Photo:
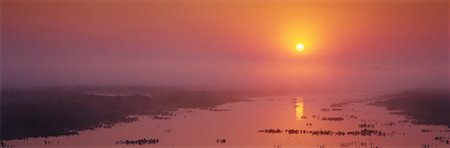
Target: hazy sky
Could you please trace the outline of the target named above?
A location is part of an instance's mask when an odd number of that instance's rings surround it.
[[[319,1],[218,1],[185,0],[153,1],[71,0],[67,1],[53,0],[1,0],[1,64],[2,84],[11,86],[94,85],[147,85],[268,87],[281,88],[329,87],[350,88],[443,87],[448,85],[449,4],[447,0],[383,1],[359,1],[345,0]],[[296,43],[304,43],[305,51],[300,53],[295,50]]]

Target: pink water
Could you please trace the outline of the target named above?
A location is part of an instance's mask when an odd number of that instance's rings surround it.
[[[435,137],[443,137],[448,139],[450,135],[449,129],[445,126],[417,125],[411,124],[405,116],[392,114],[385,108],[367,105],[372,97],[368,95],[353,94],[331,95],[324,95],[310,94],[306,95],[249,98],[253,101],[232,103],[216,107],[217,111],[194,109],[181,109],[175,112],[175,116],[166,120],[158,120],[143,116],[136,122],[130,123],[123,123],[108,129],[101,128],[90,131],[82,131],[79,135],[42,138],[32,138],[25,140],[15,140],[7,141],[7,145],[32,147],[51,146],[61,147],[66,146],[87,146],[94,147],[105,146],[109,147],[114,146],[120,147],[139,146],[135,145],[116,144],[116,141],[125,140],[133,140],[145,138],[159,138],[159,143],[144,145],[152,147],[274,147],[386,147],[420,147],[424,146],[435,147],[450,147],[445,141],[435,140]],[[341,136],[335,135],[288,134],[284,129],[315,130],[345,131],[358,131],[365,129],[357,126],[363,123],[375,126],[365,128],[381,131],[388,135],[382,136],[357,136],[349,135]],[[263,129],[279,129],[284,132],[273,134],[258,132]],[[321,118],[340,117],[343,121],[328,121]],[[347,102],[341,107],[329,107],[332,103]],[[226,143],[218,143],[216,139],[226,139]]]

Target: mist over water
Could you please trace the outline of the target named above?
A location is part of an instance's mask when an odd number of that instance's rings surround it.
[[[450,138],[449,124],[449,70],[448,3],[444,1],[414,0],[383,1],[371,0],[363,2],[341,0],[319,1],[300,0],[230,1],[175,0],[161,1],[140,1],[92,0],[67,1],[1,0],[1,69],[0,73],[1,97],[1,122],[0,143],[2,147],[36,147],[49,146],[64,147],[101,146],[106,147],[117,146],[122,147],[142,145],[158,147],[368,147],[448,147]],[[299,43],[305,48],[300,51],[295,48]]]

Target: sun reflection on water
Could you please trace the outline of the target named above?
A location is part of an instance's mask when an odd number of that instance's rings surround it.
[[[302,120],[302,119],[304,112],[304,108],[303,99],[301,98],[296,98],[295,109],[296,116],[296,120]]]

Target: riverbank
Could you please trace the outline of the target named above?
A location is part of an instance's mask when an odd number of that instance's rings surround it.
[[[155,95],[144,95],[140,94],[130,95],[94,95],[77,91],[73,91],[57,89],[34,89],[30,90],[10,89],[4,89],[1,92],[1,140],[20,139],[34,137],[39,137],[69,135],[73,135],[83,130],[92,130],[100,127],[109,128],[118,123],[128,122],[132,122],[138,119],[135,115],[141,115],[148,116],[155,119],[169,119],[173,112],[181,108],[189,108],[208,109],[223,104],[232,102],[245,101],[241,94],[226,92],[202,91],[165,91],[151,92]]]
[[[373,105],[386,107],[390,110],[395,111],[394,113],[401,114],[405,115],[411,118],[415,124],[443,125],[450,127],[450,118],[448,118],[450,115],[450,103],[449,94],[448,90],[422,89],[413,90],[392,94],[384,95],[378,100],[371,104]]]

